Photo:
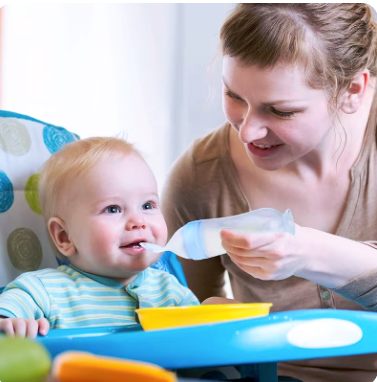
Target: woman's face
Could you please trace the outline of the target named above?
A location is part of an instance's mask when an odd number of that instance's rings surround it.
[[[278,64],[272,69],[261,69],[256,66],[244,66],[235,58],[225,56],[223,63],[223,110],[227,119],[238,133],[240,141],[244,144],[248,156],[255,166],[267,170],[278,170],[299,159],[308,160],[314,160],[328,149],[328,141],[333,145],[332,139],[327,137],[332,125],[332,116],[329,111],[326,91],[312,89],[306,83],[304,74],[299,67],[294,67],[283,64]]]

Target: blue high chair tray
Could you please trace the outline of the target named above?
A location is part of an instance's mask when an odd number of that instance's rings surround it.
[[[337,310],[305,310],[274,313],[265,317],[190,327],[145,332],[139,325],[120,327],[51,330],[48,335],[37,339],[48,349],[53,357],[66,350],[88,351],[100,355],[150,362],[165,368],[174,370],[215,366],[258,364],[270,364],[274,371],[275,379],[259,379],[265,381],[277,381],[276,362],[372,353],[377,352],[377,343],[374,338],[377,328],[377,314],[372,312]]]

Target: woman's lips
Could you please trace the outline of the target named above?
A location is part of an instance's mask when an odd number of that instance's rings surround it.
[[[267,157],[268,157],[276,153],[276,151],[280,149],[282,145],[283,144],[276,145],[269,148],[263,148],[263,149],[256,146],[252,143],[250,143],[246,145],[248,149],[253,155],[264,158]]]

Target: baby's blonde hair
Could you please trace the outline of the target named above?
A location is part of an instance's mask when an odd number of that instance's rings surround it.
[[[106,137],[93,137],[71,143],[66,145],[59,151],[53,154],[45,163],[40,174],[38,187],[40,206],[46,222],[53,217],[58,217],[59,202],[62,194],[72,180],[86,173],[92,168],[99,163],[113,158],[117,158],[134,153],[141,156],[139,152],[134,148],[132,144],[120,138]]]

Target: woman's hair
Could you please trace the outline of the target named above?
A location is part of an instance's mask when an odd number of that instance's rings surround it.
[[[45,163],[42,168],[39,178],[38,187],[40,206],[46,222],[52,217],[58,216],[58,208],[62,193],[64,193],[72,180],[81,176],[86,173],[97,164],[115,158],[123,157],[132,153],[140,154],[131,144],[120,138],[104,137],[94,137],[70,143],[66,145],[59,151],[53,154]]]
[[[330,104],[335,106],[339,96],[345,92],[356,74],[368,67],[372,76],[377,76],[377,25],[372,16],[372,11],[369,5],[360,3],[276,3],[259,3],[238,4],[223,25],[220,32],[221,48],[223,54],[239,59],[241,63],[247,66],[252,65],[257,65],[262,68],[273,68],[276,63],[280,62],[302,65],[307,74],[308,85],[315,89],[324,89],[328,91]]]

